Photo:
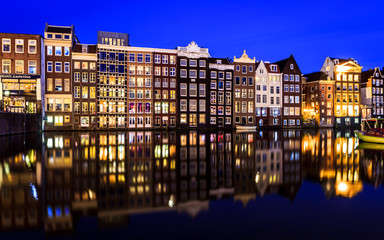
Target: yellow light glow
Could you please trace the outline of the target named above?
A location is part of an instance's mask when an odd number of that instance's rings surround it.
[[[168,205],[171,209],[173,207],[175,203],[174,201],[174,197],[175,196],[171,195],[168,203]]]
[[[259,172],[257,172],[255,178],[255,183],[258,183],[260,179],[260,175]]]
[[[342,192],[346,192],[348,189],[348,187],[346,183],[342,182],[340,182],[337,187],[338,191]]]
[[[335,71],[340,72],[347,72],[352,68],[349,66],[337,66],[337,70]]]

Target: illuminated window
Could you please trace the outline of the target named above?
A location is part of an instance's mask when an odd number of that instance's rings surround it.
[[[24,40],[22,39],[16,39],[15,41],[16,45],[15,52],[18,53],[24,53]]]
[[[15,72],[18,73],[24,73],[24,61],[22,60],[15,60]]]
[[[187,114],[180,114],[180,123],[182,124],[186,124],[187,122]]]
[[[11,39],[2,39],[2,52],[6,52],[7,53],[11,52]]]

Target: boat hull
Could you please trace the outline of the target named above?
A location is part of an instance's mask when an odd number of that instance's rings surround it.
[[[356,136],[361,140],[367,142],[373,143],[377,143],[384,144],[384,137],[379,137],[375,136],[365,135],[364,132],[360,131],[355,131]]]
[[[361,142],[356,148],[356,149],[371,150],[380,151],[384,151],[384,144],[375,143],[365,142]]]

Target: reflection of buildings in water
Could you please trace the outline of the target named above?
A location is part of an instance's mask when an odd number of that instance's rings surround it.
[[[99,140],[100,162],[99,160],[100,176],[98,202],[99,204],[98,215],[100,223],[108,226],[126,223],[129,219],[127,216],[132,209],[145,209],[152,206],[152,173],[153,147],[152,149],[153,137],[152,132],[125,132],[123,133],[116,133],[100,134]]]
[[[336,133],[336,138],[334,138],[333,129],[321,129],[317,131],[309,133],[304,135],[302,143],[302,153],[305,160],[305,167],[307,175],[316,181],[322,182],[323,189],[327,197],[337,196],[352,197],[362,190],[362,184],[359,178],[359,163],[360,161],[359,150],[355,149],[358,144],[357,138],[353,137],[350,130],[343,132],[340,131]]]
[[[72,162],[73,156],[73,133],[66,134],[66,133],[59,134],[49,133],[45,133],[43,137],[46,144],[44,155],[44,164],[45,168],[43,172],[45,176],[44,184],[45,188],[44,190],[45,198],[44,221],[45,229],[47,232],[58,231],[70,231],[73,229],[73,225],[71,213],[71,207],[73,180]]]
[[[97,187],[97,133],[82,133],[78,134],[75,134],[74,139],[73,164],[73,195],[72,208],[73,212],[78,211],[82,214],[86,213],[91,210],[95,211],[97,207],[96,195]]]
[[[179,202],[177,207],[178,211],[186,212],[193,217],[197,215],[202,210],[207,210],[208,190],[207,182],[209,178],[207,170],[208,148],[210,139],[206,139],[210,136],[206,132],[192,131],[183,133],[180,133],[178,142],[180,147],[179,158],[180,167],[179,168],[179,195],[177,198]]]
[[[384,151],[383,147],[376,144],[364,143],[369,145],[365,148],[363,147],[360,151],[360,155],[361,163],[360,161],[361,172],[360,170],[361,175],[361,179],[365,182],[373,184],[376,189],[381,185],[383,181],[384,167]]]
[[[336,137],[334,144],[335,148],[334,152],[335,166],[336,164],[335,173],[336,176],[335,181],[335,194],[338,196],[348,197],[352,197],[359,193],[363,189],[362,183],[359,177],[359,169],[360,159],[359,150],[355,148],[358,146],[358,138],[354,137],[352,130],[346,130],[340,137]]]
[[[128,204],[129,208],[147,208],[152,206],[153,192],[153,155],[154,157],[152,144],[153,144],[153,132],[128,132],[128,156],[127,160],[128,164],[128,184],[129,188],[128,197]]]
[[[154,207],[172,207],[177,204],[177,177],[176,166],[177,162],[176,160],[177,156],[176,145],[177,143],[176,132],[154,132],[154,165],[153,169],[154,179]]]
[[[283,134],[282,140],[283,154],[283,178],[282,185],[279,189],[279,193],[293,201],[297,193],[300,188],[302,181],[302,177],[301,173],[302,169],[301,162],[301,131],[297,130],[285,130],[281,133]]]
[[[235,186],[234,200],[242,202],[242,203],[245,208],[249,201],[256,198],[255,189],[255,175],[256,171],[255,166],[255,141],[256,133],[234,133],[234,149],[233,153],[235,162],[234,171],[234,188]]]
[[[221,197],[231,195],[234,193],[233,178],[233,171],[232,148],[232,136],[231,132],[226,132],[220,131],[216,133],[212,133],[209,135],[210,157],[209,159],[210,177],[209,196],[220,199]]]
[[[321,129],[312,131],[303,134],[302,145],[302,155],[304,162],[304,166],[305,172],[309,177],[319,179],[321,180],[326,179],[333,179],[335,176],[335,168],[333,152],[334,152],[333,143],[334,140],[333,129]]]
[[[41,226],[40,190],[41,178],[40,180],[41,163],[36,161],[39,156],[37,151],[33,149],[29,149],[9,156],[0,160],[0,230],[37,228]]]
[[[282,160],[281,137],[281,132],[273,131],[260,131],[256,136],[255,144],[256,152],[256,170],[255,177],[256,189],[258,193],[262,197],[267,193],[274,193],[278,192],[278,188],[282,182],[283,178],[282,174],[283,164]]]
[[[44,163],[35,167],[35,162],[39,157],[39,152],[32,151],[14,155],[0,164],[0,219],[1,229],[8,223],[9,229],[24,228],[44,225],[47,232],[72,230],[79,218],[85,215],[98,215],[98,225],[108,227],[128,224],[132,214],[152,213],[162,211],[176,211],[187,214],[193,217],[209,209],[209,200],[233,196],[235,201],[241,201],[244,206],[258,195],[262,197],[276,192],[292,200],[295,198],[304,176],[311,180],[320,181],[327,196],[339,196],[352,197],[362,190],[362,178],[379,184],[382,178],[383,168],[382,159],[384,152],[361,151],[355,150],[357,142],[350,131],[334,133],[326,128],[315,131],[265,131],[254,133],[206,132],[198,130],[177,132],[149,131],[125,132],[104,132],[44,133]],[[44,203],[43,210],[39,212],[39,200]],[[37,195],[40,200],[29,199]],[[360,163],[359,157],[366,159]],[[40,181],[43,189],[40,193]],[[17,218],[25,219],[20,222]]]

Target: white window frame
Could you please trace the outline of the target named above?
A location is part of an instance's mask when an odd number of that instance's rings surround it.
[[[64,65],[64,71],[65,73],[69,73],[70,71],[70,63],[69,62],[65,62]]]
[[[55,62],[55,66],[54,64],[55,70],[54,68],[55,71],[53,72],[56,72],[61,73],[63,69],[62,68],[62,62]],[[58,67],[59,65],[61,70],[60,71],[56,71],[56,69],[57,65]]]
[[[37,61],[35,60],[29,60],[28,63],[28,73],[31,74],[37,74]],[[30,67],[33,66],[35,67],[35,72],[33,73],[30,72]],[[35,64],[32,64],[33,63]]]
[[[48,56],[52,56],[53,54],[53,46],[47,46],[47,54]],[[51,50],[51,52],[49,55],[49,50]]]
[[[15,53],[21,53],[21,54],[24,53],[24,39],[15,39]],[[17,46],[19,45],[22,45],[22,51],[20,52],[17,50]]]
[[[15,73],[19,74],[23,74],[24,72],[24,60],[15,60]],[[23,67],[22,68],[22,72],[17,72],[17,66],[18,64],[16,63],[20,63],[21,62]]]
[[[10,53],[11,51],[12,44],[11,43],[11,39],[7,38],[2,38],[2,49],[1,49],[3,53]],[[4,47],[5,45],[9,45],[9,51],[4,51]]]
[[[54,66],[52,61],[48,61],[47,64],[47,72],[52,72],[53,72],[53,68]],[[49,67],[50,64],[52,68],[51,67],[51,71],[49,71],[48,67]]]
[[[28,53],[31,54],[36,54],[37,52],[37,41],[35,40],[28,40]],[[33,52],[30,51],[30,46],[35,46],[35,51]]]
[[[55,54],[53,55],[58,56],[62,56],[62,47],[60,46],[55,46]],[[57,50],[60,49],[60,54],[57,54]]]

